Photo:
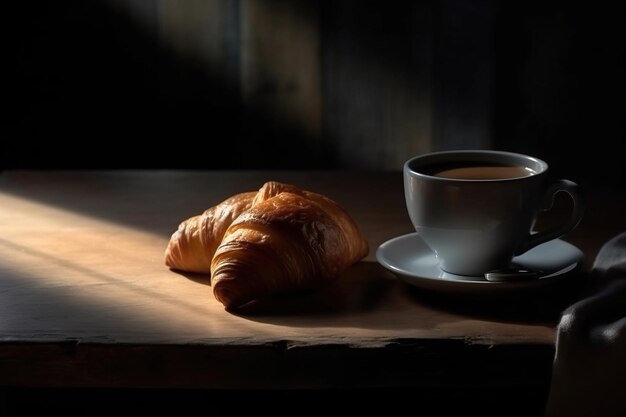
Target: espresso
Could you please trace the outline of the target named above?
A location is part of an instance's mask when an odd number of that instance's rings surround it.
[[[528,167],[520,166],[492,164],[481,162],[476,163],[455,163],[432,165],[422,171],[428,175],[444,178],[454,179],[477,180],[512,179],[529,176],[537,173]]]

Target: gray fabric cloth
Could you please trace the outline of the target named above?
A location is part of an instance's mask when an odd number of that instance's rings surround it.
[[[549,417],[566,416],[595,416],[599,417],[626,416],[626,233],[622,233],[605,244],[597,256],[592,272],[593,278],[602,284],[597,292],[573,305],[564,311],[558,328],[555,359],[553,366],[552,382],[545,415]]]
[[[626,279],[626,231],[611,240],[600,250],[593,267],[593,273],[605,279]]]

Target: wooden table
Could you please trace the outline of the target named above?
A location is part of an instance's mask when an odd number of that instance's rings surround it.
[[[263,388],[301,387],[305,388],[419,386],[458,387],[483,386],[548,388],[558,312],[580,294],[579,275],[573,275],[570,285],[506,300],[452,298],[429,294],[406,285],[375,263],[375,250],[384,240],[413,231],[404,208],[401,172],[273,172],[267,171],[183,172],[170,171],[78,172],[5,172],[0,175],[0,386],[26,387]],[[230,314],[213,297],[207,276],[181,276],[163,265],[163,250],[179,222],[237,192],[256,189],[272,178],[326,194],[344,206],[354,217],[372,247],[368,257],[345,273],[340,281],[315,293],[276,300],[258,311]],[[602,243],[626,227],[624,196],[605,189],[588,187],[589,209],[581,226],[566,238],[585,251],[587,269]]]

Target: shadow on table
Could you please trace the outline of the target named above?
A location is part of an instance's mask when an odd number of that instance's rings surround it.
[[[238,308],[229,310],[233,314],[246,318],[253,319],[264,317],[289,320],[290,317],[297,320],[313,316],[336,315],[350,313],[375,311],[383,305],[391,292],[397,287],[397,280],[388,274],[375,262],[360,262],[348,269],[339,279],[332,283],[316,290],[308,290],[276,296],[254,301]],[[207,275],[175,271],[193,281],[201,284],[210,285],[210,277]]]
[[[452,295],[426,291],[410,286],[406,288],[408,295],[416,302],[437,309],[442,309],[449,312],[478,319],[525,324],[537,324],[556,325],[560,318],[562,311],[580,298],[582,291],[588,279],[588,274],[580,272],[571,274],[566,280],[543,288],[522,290],[518,293],[494,296],[488,295],[483,296],[469,295]]]
[[[375,262],[361,262],[348,269],[336,282],[316,290],[271,297],[255,301],[228,312],[246,319],[275,325],[304,327],[348,327],[401,329],[425,325],[418,317],[427,314],[442,314],[442,320],[457,320],[457,316],[492,321],[526,324],[556,325],[562,310],[576,300],[586,279],[586,274],[573,274],[566,280],[567,285],[556,284],[550,287],[503,296],[454,295],[430,292],[405,284]],[[186,278],[210,286],[210,279],[207,275],[183,274]],[[433,325],[441,323],[429,320]]]

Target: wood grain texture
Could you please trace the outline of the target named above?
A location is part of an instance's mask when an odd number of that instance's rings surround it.
[[[239,373],[223,381],[214,375],[198,377],[198,386],[235,386],[250,376],[250,385],[263,386],[263,360],[300,348],[288,358],[302,364],[319,354],[318,347],[328,356],[349,357],[344,349],[392,351],[380,354],[383,362],[392,360],[394,347],[403,346],[407,355],[421,355],[443,347],[438,360],[443,363],[453,352],[491,359],[479,346],[499,348],[503,355],[524,355],[532,345],[540,348],[539,357],[549,357],[554,340],[553,315],[536,313],[547,305],[559,308],[559,295],[545,294],[518,302],[494,303],[441,298],[410,289],[373,261],[375,248],[389,238],[412,231],[405,213],[401,173],[311,172],[203,172],[4,172],[0,177],[0,370],[0,384],[63,384],[64,378],[76,385],[130,385],[150,384],[148,374],[156,386],[167,386],[171,369],[178,369],[180,381],[170,386],[194,386],[194,380],[185,380],[183,369],[192,369],[194,361],[204,361],[195,371],[217,369],[218,374]],[[163,253],[170,235],[181,221],[235,193],[256,189],[269,179],[288,182],[331,196],[351,213],[371,245],[371,255],[347,271],[338,282],[316,292],[266,301],[251,310],[229,313],[213,297],[207,277],[176,274],[163,265]],[[571,240],[593,255],[616,224],[599,229],[592,221]],[[161,374],[141,373],[152,361],[167,360],[170,354],[173,364],[159,366]],[[108,375],[107,360],[122,367]],[[257,368],[242,366],[253,357]],[[291,377],[282,380],[285,384],[299,372],[289,370]],[[67,375],[53,370],[68,368]],[[312,386],[324,386],[319,380]]]

